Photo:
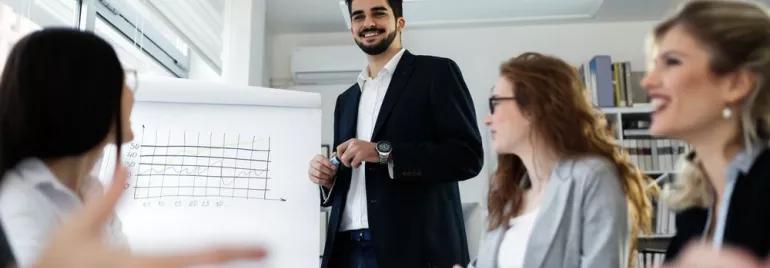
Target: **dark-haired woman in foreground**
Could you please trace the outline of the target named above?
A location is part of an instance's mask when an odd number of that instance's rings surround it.
[[[34,32],[23,38],[12,49],[0,80],[0,174],[2,181],[0,192],[0,218],[5,236],[0,252],[3,257],[14,257],[13,264],[22,267],[84,267],[125,266],[145,267],[152,264],[160,264],[147,259],[137,259],[121,246],[121,233],[113,216],[113,209],[123,184],[112,186],[106,197],[102,197],[103,190],[98,180],[88,176],[106,145],[114,144],[118,147],[133,138],[129,122],[134,90],[136,90],[135,73],[124,71],[112,46],[94,34],[70,29],[46,29]],[[259,257],[265,252],[250,251],[227,251],[236,255],[212,254],[176,263],[180,265],[215,261],[211,257],[219,257],[223,261],[233,257]],[[93,199],[86,211],[77,213],[89,199]],[[69,225],[60,226],[63,221],[69,221]],[[70,254],[84,259],[76,260]]]
[[[103,189],[98,179],[89,175],[108,144],[120,145],[133,139],[129,121],[135,87],[135,83],[130,80],[136,74],[124,71],[111,45],[93,34],[67,29],[48,29],[31,33],[16,44],[9,56],[0,84],[0,173],[4,177],[0,190],[0,213],[12,250],[21,266],[26,267],[36,258],[50,238],[50,232],[76,208],[82,206],[83,201],[101,193]],[[106,226],[107,238],[114,244],[120,244],[123,239],[119,221],[115,218]]]

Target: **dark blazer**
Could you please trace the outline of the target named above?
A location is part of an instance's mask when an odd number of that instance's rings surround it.
[[[388,141],[392,144],[393,180],[389,175],[387,165],[367,164],[365,171],[369,229],[379,268],[397,267],[401,268],[450,267],[455,264],[466,264],[469,260],[466,235],[458,185],[458,181],[466,180],[479,175],[483,161],[482,143],[471,96],[458,66],[451,59],[429,56],[417,56],[405,51],[396,67],[373,130],[371,142]],[[336,240],[345,239],[337,236],[351,180],[351,169],[342,167],[338,171],[334,189],[324,206],[332,206],[324,252],[322,267],[346,267],[345,261],[334,254]],[[361,90],[357,83],[337,97],[334,118],[334,147],[356,136],[357,115]]]
[[[769,256],[770,250],[770,150],[765,150],[755,161],[747,174],[740,174],[734,188],[730,201],[723,240],[723,245],[730,245],[740,247],[750,251],[756,256],[764,259]],[[665,258],[666,262],[673,261],[690,240],[700,238],[703,234],[708,217],[708,210],[703,208],[690,208],[677,214],[675,219],[677,233],[668,246]]]
[[[10,244],[6,236],[5,230],[0,223],[0,267],[11,267],[16,265],[16,261],[11,249]]]

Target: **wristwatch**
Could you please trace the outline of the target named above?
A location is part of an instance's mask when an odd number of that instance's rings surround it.
[[[389,156],[392,150],[391,144],[389,142],[385,141],[378,141],[376,145],[376,151],[378,152],[379,156],[379,163],[382,164],[387,164]]]

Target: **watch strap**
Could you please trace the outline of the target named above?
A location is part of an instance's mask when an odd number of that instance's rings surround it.
[[[382,164],[387,164],[388,159],[389,155],[389,153],[384,153],[378,152],[379,156],[379,163]]]

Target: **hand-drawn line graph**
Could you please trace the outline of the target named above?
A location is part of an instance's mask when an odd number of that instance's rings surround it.
[[[168,130],[149,130],[142,126],[140,143],[132,143],[127,153],[127,164],[134,169],[133,176],[135,178],[134,199],[144,199],[166,197],[221,197],[286,201],[280,198],[270,198],[269,178],[270,154],[270,138],[247,137],[233,134],[178,131]]]

